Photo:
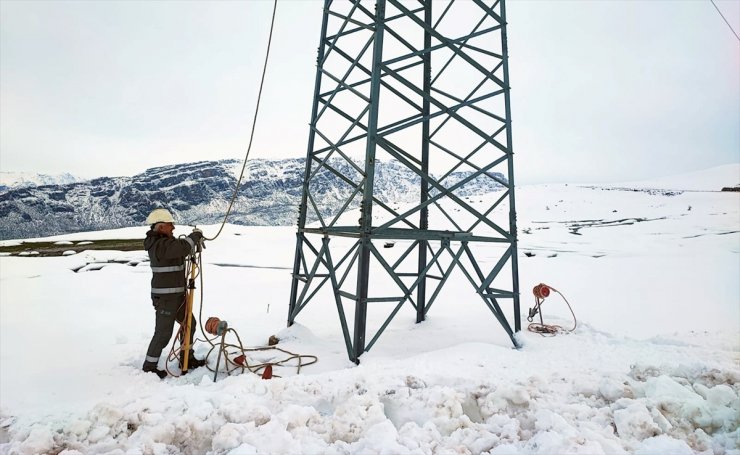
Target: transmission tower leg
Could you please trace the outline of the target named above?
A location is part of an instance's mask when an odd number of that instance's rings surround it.
[[[426,312],[426,273],[428,241],[423,239],[419,241],[419,249],[418,272],[420,280],[417,295],[417,313],[416,322],[419,323],[425,320]],[[424,119],[422,125],[421,170],[426,176],[429,172],[429,161],[430,127],[429,123],[430,105],[428,97],[424,97],[422,104],[422,114]],[[423,207],[420,213],[420,220],[419,229],[423,231],[428,229],[428,209],[425,203],[428,199],[429,193],[429,183],[421,178],[421,192],[420,202]],[[423,56],[423,94],[429,94],[431,90],[431,51],[426,51]],[[432,25],[432,1],[427,1],[424,5],[424,20],[427,27],[424,34],[424,49],[431,49],[431,34],[429,30]]]
[[[382,70],[381,65],[382,59],[386,0],[378,0],[376,5],[375,26],[373,46],[373,65],[370,83],[370,105],[367,130],[368,138],[365,155],[363,198],[361,204],[361,216],[360,220],[361,240],[357,284],[355,318],[353,352],[354,356],[353,361],[359,364],[359,358],[365,349],[365,340],[368,294],[370,257],[370,242],[372,227],[372,215],[375,169],[375,156],[378,139],[378,126],[380,87]]]
[[[508,161],[508,176],[511,189],[509,193],[509,232],[515,237],[511,244],[512,253],[511,258],[512,282],[515,333],[521,330],[521,324],[518,263],[516,215],[515,198],[514,187],[515,189],[513,162],[513,152],[511,152],[512,157]],[[507,119],[511,119],[511,110],[510,87],[508,61],[508,43],[506,21],[506,13],[505,2],[501,2],[502,34],[502,53],[503,57],[502,61],[504,81],[505,110]],[[512,129],[507,127],[506,131],[507,143],[510,150],[513,150],[512,139]],[[512,336],[515,346],[520,347],[513,337]]]
[[[295,319],[295,312],[298,294],[298,286],[303,250],[304,233],[302,232],[305,227],[307,218],[308,190],[311,167],[311,153],[313,150],[315,141],[317,116],[319,105],[319,98],[315,97],[313,103],[311,117],[311,127],[309,135],[307,156],[305,166],[301,201],[299,206],[298,229],[296,236],[296,246],[289,305],[288,326],[292,326]],[[321,41],[318,50],[317,63],[323,61],[325,54],[325,47],[322,41],[326,36],[331,0],[325,0],[323,13],[321,33]],[[321,72],[317,71],[315,82],[314,92],[319,94],[321,86]]]
[[[355,309],[354,337],[353,344],[353,356],[352,361],[359,364],[359,358],[365,350],[365,342],[367,311],[367,305],[369,278],[369,259],[370,255],[369,242],[369,238],[364,238],[360,247],[357,290]]]
[[[297,297],[300,268],[302,249],[303,248],[302,243],[301,233],[296,233],[296,251],[294,261],[289,307],[288,322],[287,326],[292,326],[294,322],[295,316],[296,299]]]
[[[424,271],[427,259],[427,248],[428,242],[425,240],[420,240],[419,245],[419,258],[418,265],[420,280],[417,293],[417,309],[416,322],[419,323],[425,321],[426,309],[426,277]]]

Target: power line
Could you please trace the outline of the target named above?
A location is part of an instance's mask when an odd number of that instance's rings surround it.
[[[274,0],[271,22],[265,57],[259,89],[256,104],[253,120],[251,132],[245,157],[243,163],[240,175],[237,181],[233,195],[230,201],[222,223],[216,235],[212,238],[205,238],[210,241],[215,240],[222,232],[237,196],[244,173],[251,149],[254,135],[265,78],[272,40],[277,4],[277,0]]]
[[[714,0],[710,0],[710,1],[714,7],[723,19],[734,35],[735,35],[739,42],[740,42],[740,37],[735,31],[715,3]]]

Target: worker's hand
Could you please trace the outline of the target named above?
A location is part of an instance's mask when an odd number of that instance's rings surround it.
[[[194,229],[189,235],[190,239],[197,245],[201,245],[203,241],[204,237],[202,232],[198,229]]]

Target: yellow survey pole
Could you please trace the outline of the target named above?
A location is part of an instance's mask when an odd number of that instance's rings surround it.
[[[183,373],[188,370],[190,345],[190,339],[193,303],[195,288],[195,281],[197,264],[195,255],[193,254],[190,258],[191,265],[190,270],[190,274],[186,296],[186,309],[183,323],[184,331],[184,336],[183,341],[181,344],[183,352],[183,362],[181,369]]]

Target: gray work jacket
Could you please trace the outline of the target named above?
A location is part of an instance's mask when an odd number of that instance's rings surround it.
[[[152,297],[185,295],[186,287],[185,258],[193,252],[195,247],[194,243],[189,237],[179,238],[172,238],[149,230],[144,241],[144,248],[148,253],[152,270],[151,291]]]

